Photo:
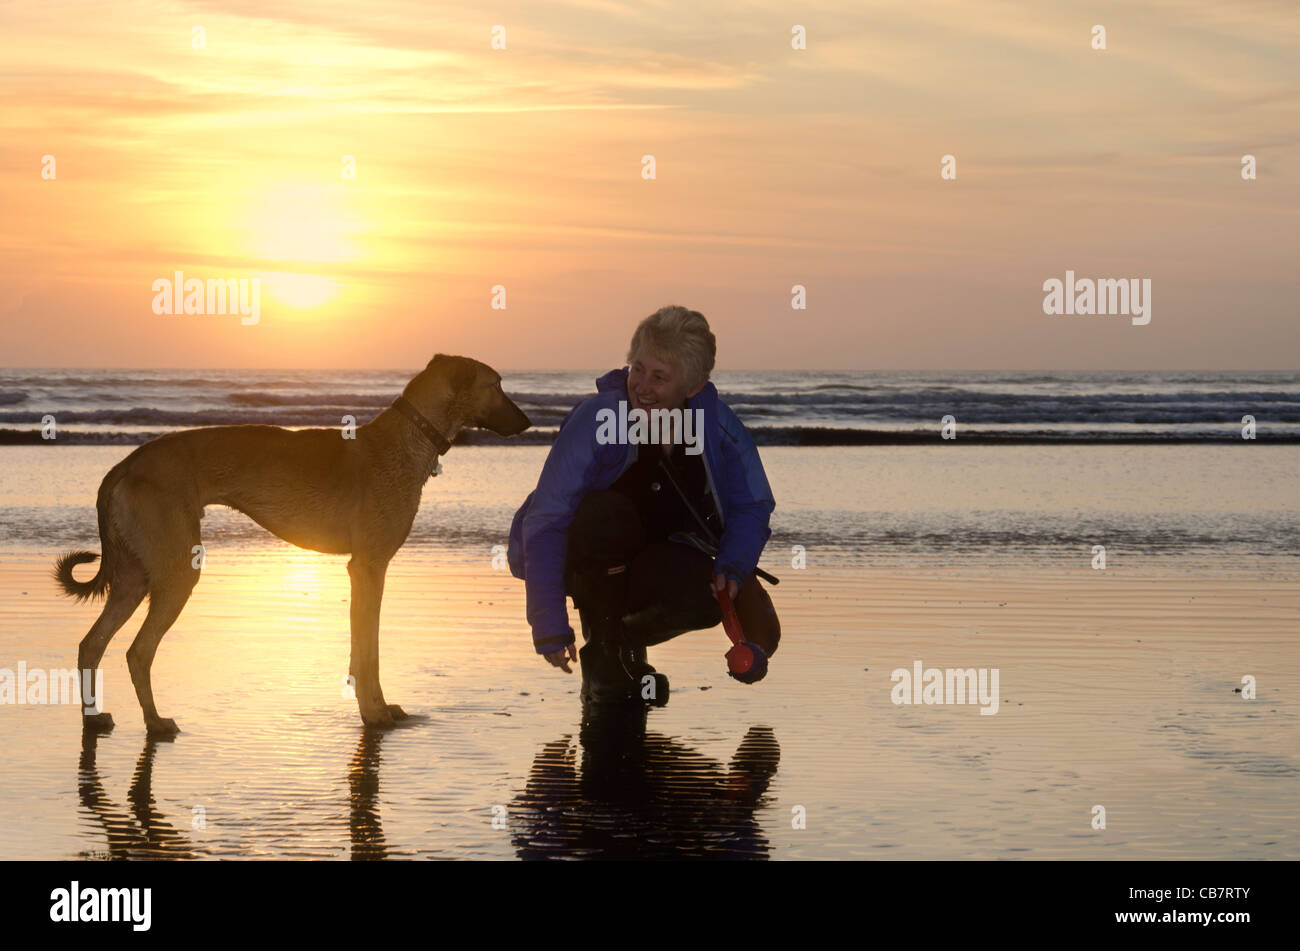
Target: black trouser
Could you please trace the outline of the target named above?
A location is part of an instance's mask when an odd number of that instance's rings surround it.
[[[707,629],[721,623],[721,612],[712,590],[713,558],[687,545],[668,541],[649,542],[635,505],[623,494],[609,489],[590,492],[581,501],[569,529],[565,579],[566,590],[590,626],[592,637],[605,636],[613,620],[629,615],[622,631],[630,645],[645,646],[660,643],[689,630]]]

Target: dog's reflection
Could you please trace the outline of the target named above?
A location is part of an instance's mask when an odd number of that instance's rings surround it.
[[[157,808],[152,791],[152,768],[158,744],[171,740],[148,737],[138,760],[128,795],[129,810],[121,809],[108,797],[96,765],[97,742],[103,734],[93,729],[84,729],[79,763],[78,790],[80,803],[103,827],[108,842],[108,858],[115,860],[130,859],[182,859],[203,857],[205,850],[194,846],[186,835],[171,825]]]
[[[349,765],[348,776],[349,798],[349,823],[352,860],[381,860],[388,857],[389,852],[385,839],[379,814],[378,802],[380,749],[386,730],[365,726]]]
[[[524,791],[517,797],[508,813],[512,842],[520,858],[676,859],[683,858],[739,859],[766,858],[770,847],[755,814],[778,767],[781,750],[770,727],[751,727],[726,766],[669,737],[646,732],[646,706],[610,709],[585,705],[577,748],[570,735],[548,744],[538,753]]]
[[[158,744],[172,742],[172,738],[149,735],[140,754],[128,795],[129,809],[122,809],[111,800],[103,784],[96,762],[97,742],[108,734],[101,730],[84,729],[79,764],[78,787],[80,803],[102,827],[108,846],[107,853],[84,853],[82,857],[118,860],[203,858],[209,854],[207,850],[190,842],[186,834],[176,829],[158,809],[152,791],[152,770]],[[377,801],[380,747],[385,731],[373,728],[363,728],[348,768],[350,842],[352,860],[387,859],[389,852],[380,821]]]

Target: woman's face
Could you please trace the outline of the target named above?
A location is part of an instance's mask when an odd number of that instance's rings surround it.
[[[703,388],[703,382],[690,391],[676,361],[664,361],[641,349],[635,356],[630,366],[628,380],[629,408],[651,410],[655,408],[670,409],[682,407],[688,397],[693,396]]]

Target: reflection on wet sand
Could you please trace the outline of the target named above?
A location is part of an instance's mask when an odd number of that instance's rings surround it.
[[[582,754],[580,766],[571,734],[547,744],[537,755],[524,790],[509,809],[512,842],[520,858],[670,859],[674,858],[751,859],[768,857],[770,846],[755,815],[778,768],[781,750],[770,727],[752,726],[726,766],[671,738],[646,731],[647,707],[597,708],[584,704],[579,743]]]
[[[349,823],[352,861],[381,860],[388,857],[388,849],[381,823],[378,806],[380,747],[385,731],[364,726],[349,766],[348,777],[349,801]]]
[[[186,836],[167,821],[156,805],[152,790],[152,768],[158,744],[174,742],[172,737],[146,739],[128,794],[130,812],[115,805],[105,789],[96,764],[97,742],[107,733],[88,729],[83,731],[78,780],[80,804],[102,828],[109,844],[107,853],[81,852],[81,858],[134,859],[163,859],[202,858],[208,854],[206,849],[193,845]],[[389,853],[379,815],[378,802],[380,747],[384,732],[366,727],[361,734],[348,771],[350,843],[352,860],[386,859]]]
[[[171,825],[157,808],[152,791],[152,767],[158,744],[172,739],[147,738],[139,758],[128,794],[130,813],[115,805],[106,792],[96,766],[97,743],[102,733],[86,728],[82,734],[82,746],[79,760],[78,787],[80,804],[103,828],[108,844],[108,857],[115,860],[161,858],[176,859],[199,858],[206,852],[192,845],[187,836]],[[101,857],[83,853],[82,858]]]

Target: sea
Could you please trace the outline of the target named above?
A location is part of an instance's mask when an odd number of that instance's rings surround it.
[[[954,418],[956,439],[1007,442],[1048,441],[1239,441],[1247,416],[1253,419],[1257,441],[1300,441],[1300,373],[1154,372],[1021,372],[717,371],[711,377],[721,396],[747,426],[758,445],[860,445],[935,440],[947,415]],[[290,427],[339,426],[345,414],[362,424],[390,404],[414,374],[412,370],[58,370],[0,369],[0,444],[38,440],[42,418],[55,416],[60,444],[137,444],[163,432],[198,426],[258,423]],[[510,441],[515,444],[549,444],[567,411],[594,391],[599,370],[502,371],[504,391],[532,418],[533,428]],[[500,441],[488,433],[466,433],[463,443],[488,444]]]
[[[1300,565],[1300,496],[1295,465],[1300,458],[1300,373],[1152,373],[722,371],[712,382],[752,435],[776,492],[771,551],[815,550],[843,561],[902,568],[1065,563],[1102,544],[1111,558],[1176,558],[1181,568],[1266,572]],[[134,446],[163,433],[190,427],[257,423],[296,428],[363,424],[394,400],[412,371],[274,370],[50,370],[0,369],[0,546],[95,546],[94,498],[99,478]],[[464,430],[442,463],[467,475],[432,481],[408,541],[475,558],[505,540],[514,510],[534,486],[547,449],[569,409],[594,392],[599,370],[503,371],[503,389],[532,419],[532,428],[508,440],[483,430]],[[255,546],[270,538],[264,530],[229,509],[208,509],[204,533]],[[54,438],[42,438],[42,422],[51,418]]]

